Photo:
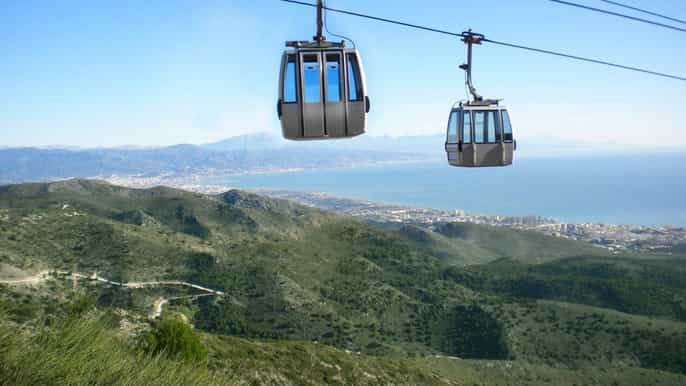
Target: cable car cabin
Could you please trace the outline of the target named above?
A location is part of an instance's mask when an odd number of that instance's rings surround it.
[[[449,164],[453,166],[472,167],[504,166],[511,165],[513,161],[513,154],[516,149],[516,142],[513,137],[511,122],[506,108],[493,103],[487,104],[476,102],[462,103],[457,107],[453,106],[450,115],[447,130],[447,137],[445,147]]]
[[[365,76],[359,54],[356,49],[346,48],[343,43],[313,42],[290,42],[286,45],[293,48],[283,52],[279,88],[279,98],[277,108],[284,138],[294,140],[309,140],[353,137],[364,133],[370,105],[366,92]]]

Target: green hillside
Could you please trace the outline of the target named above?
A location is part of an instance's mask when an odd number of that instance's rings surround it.
[[[164,306],[164,317],[179,316],[192,323],[209,355],[204,363],[174,367],[187,383],[416,384],[520,384],[606,384],[616,381],[622,384],[672,384],[686,381],[686,326],[683,313],[686,272],[678,260],[609,257],[604,251],[584,243],[513,230],[465,224],[444,224],[431,229],[412,227],[386,228],[283,201],[237,191],[211,196],[164,188],[134,190],[89,180],[73,180],[47,184],[26,184],[0,187],[0,278],[27,276],[43,270],[93,273],[117,282],[183,280],[225,292],[223,296],[177,299]],[[4,342],[3,383],[16,384],[46,383],[50,368],[41,363],[64,358],[53,372],[66,383],[106,383],[120,371],[163,372],[178,359],[142,352],[135,343],[151,324],[146,317],[156,299],[194,295],[191,289],[159,287],[129,289],[103,284],[78,283],[52,276],[45,282],[28,286],[0,284],[0,313],[7,336],[19,325],[32,331]],[[79,338],[79,328],[93,335],[92,358],[104,358],[105,346],[115,345],[117,367],[86,375],[82,370],[91,364],[58,340],[40,338],[43,330],[48,336],[63,330],[66,341]],[[85,299],[97,309],[73,316]],[[29,366],[29,355],[45,357]],[[147,378],[142,376],[129,382],[143,385]],[[38,348],[22,352],[21,346]]]
[[[448,223],[435,227],[435,232],[446,237],[454,242],[456,248],[463,248],[467,246],[476,247],[488,250],[491,256],[508,257],[526,263],[538,263],[566,257],[583,256],[607,256],[607,251],[588,244],[566,239],[549,237],[540,233],[527,231],[465,223]]]
[[[588,244],[570,240],[550,237],[534,232],[465,223],[448,223],[427,228],[405,225],[398,228],[397,232],[405,238],[410,240],[419,248],[427,250],[448,264],[461,265],[469,265],[489,262],[501,258],[509,258],[525,263],[539,263],[568,257],[585,256],[609,256],[607,251]]]
[[[559,260],[538,265],[523,264],[510,259],[502,259],[488,264],[450,271],[455,280],[474,290],[522,298],[545,299],[586,304],[636,314],[654,316],[686,322],[686,267],[681,259],[641,259],[634,257],[593,258],[585,257],[578,257]]]

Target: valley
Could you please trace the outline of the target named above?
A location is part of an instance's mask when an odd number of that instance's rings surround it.
[[[616,254],[581,241],[556,238],[528,231],[454,222],[431,227],[414,224],[372,223],[283,200],[235,190],[209,195],[166,188],[132,189],[91,180],[72,180],[49,183],[0,186],[0,276],[8,281],[0,286],[0,368],[4,384],[40,384],[41,374],[61,377],[67,383],[100,383],[108,377],[122,376],[132,384],[145,384],[147,377],[165,372],[190,384],[278,383],[283,384],[551,384],[677,384],[686,382],[686,273],[681,256],[647,252]],[[189,322],[208,356],[198,363],[163,354],[141,354],[137,341],[162,323],[179,318]],[[93,361],[118,363],[105,369]],[[71,340],[85,351],[69,350]],[[71,273],[81,273],[74,288]],[[82,366],[101,369],[85,373]],[[62,278],[47,274],[60,270]],[[20,325],[24,334],[12,335]]]

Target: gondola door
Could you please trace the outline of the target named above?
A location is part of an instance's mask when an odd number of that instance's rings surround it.
[[[475,166],[499,166],[503,165],[503,150],[501,142],[500,127],[497,120],[498,114],[498,110],[479,110],[473,112],[474,146],[475,151],[474,162]]]
[[[326,96],[324,105],[325,111],[325,120],[326,134],[330,137],[346,137],[346,111],[344,89],[342,86],[344,84],[343,57],[342,52],[338,51],[322,52],[325,69],[324,75],[325,95]]]
[[[462,115],[460,131],[460,138],[458,150],[458,161],[461,166],[475,166],[475,150],[472,138],[473,138],[472,131],[472,113],[468,110],[463,110]]]
[[[304,138],[320,138],[325,136],[325,123],[322,81],[323,77],[322,66],[322,58],[320,52],[316,51],[310,52],[300,52],[300,58],[301,90],[303,90],[302,112],[303,122],[303,132]]]

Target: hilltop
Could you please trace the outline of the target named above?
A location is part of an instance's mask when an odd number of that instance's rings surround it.
[[[586,243],[549,237],[536,233],[469,224],[448,224],[434,230],[416,226],[386,227],[281,200],[235,190],[216,195],[204,195],[167,188],[131,189],[91,180],[72,180],[56,182],[0,186],[0,275],[19,277],[43,270],[95,272],[117,281],[184,280],[222,291],[227,295],[175,301],[166,307],[163,316],[178,314],[191,321],[210,357],[200,368],[179,366],[189,383],[238,382],[313,384],[335,383],[454,383],[609,384],[677,383],[686,381],[686,287],[682,260],[650,255],[614,256]],[[116,346],[114,357],[122,366],[107,370],[110,377],[119,369],[136,369],[136,350],[127,342],[136,336],[135,329],[123,335],[122,325],[146,325],[145,316],[158,296],[182,295],[184,291],[161,288],[124,290],[104,284],[78,286],[75,293],[69,282],[50,279],[44,284],[27,287],[0,285],[0,313],[4,338],[16,323],[58,333],[66,341],[80,339],[79,330],[94,338],[83,344],[94,356],[108,362],[103,347]],[[77,360],[74,351],[55,339],[46,342],[30,334],[2,342],[0,352],[7,353],[1,367],[17,377],[0,381],[25,384],[45,382],[47,378],[31,378],[31,374],[45,374],[40,361],[29,365],[28,356]],[[96,309],[63,323],[45,326],[40,321],[68,313],[76,293],[92,299]],[[57,373],[74,382],[103,379],[88,378],[65,362]],[[174,359],[160,358],[140,372],[172,367]],[[292,372],[294,367],[311,366],[302,374]],[[106,322],[116,310],[117,323]]]

